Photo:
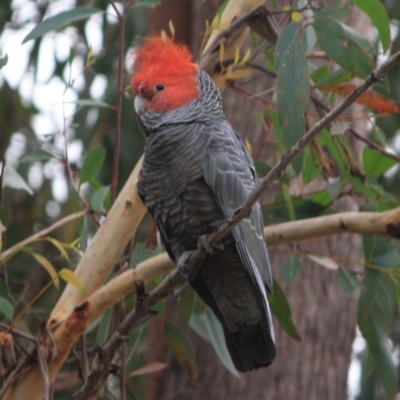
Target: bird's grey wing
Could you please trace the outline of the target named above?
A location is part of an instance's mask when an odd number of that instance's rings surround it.
[[[217,203],[226,218],[231,218],[235,212],[246,200],[256,185],[254,165],[241,139],[226,120],[210,125],[212,139],[209,144],[204,161],[204,178],[215,195]],[[271,270],[263,232],[263,221],[260,207],[258,203],[253,206],[252,213],[238,224],[232,232],[235,244],[243,264],[250,277],[257,292],[258,297],[264,309],[267,318],[269,334],[274,341],[274,330],[266,291],[272,291],[273,286]]]
[[[223,122],[212,125],[212,139],[209,144],[204,162],[204,178],[216,197],[217,202],[225,218],[231,218],[235,212],[246,200],[256,185],[256,180],[254,166],[250,156],[242,140],[227,122]],[[272,277],[267,249],[265,243],[261,209],[258,203],[253,206],[252,213],[246,218],[234,229],[233,234],[240,255],[245,266],[253,280],[259,283],[260,277],[268,289],[272,292]]]

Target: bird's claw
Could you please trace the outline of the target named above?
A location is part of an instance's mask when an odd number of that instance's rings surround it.
[[[179,257],[177,263],[178,268],[181,275],[186,279],[190,279],[190,276],[189,271],[187,267],[188,262],[190,257],[193,252],[194,251],[184,251]]]
[[[214,244],[210,244],[206,235],[203,235],[199,237],[197,246],[209,255],[212,255],[217,253],[223,250],[225,246],[221,243]]]

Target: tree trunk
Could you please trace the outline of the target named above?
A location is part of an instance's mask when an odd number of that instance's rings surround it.
[[[147,382],[146,399],[181,400],[223,399],[238,400],[250,399],[287,400],[330,400],[345,399],[347,395],[347,376],[356,324],[356,302],[354,296],[350,299],[346,298],[339,286],[337,271],[329,270],[312,262],[304,257],[302,270],[293,283],[282,285],[291,306],[294,321],[301,335],[301,342],[294,341],[280,328],[279,323],[275,321],[277,353],[277,358],[271,367],[243,374],[238,379],[228,372],[219,360],[210,344],[199,337],[191,329],[187,330],[189,339],[195,350],[199,376],[198,387],[192,387],[184,370],[174,359],[166,344],[161,344],[160,337],[164,336],[163,325],[156,321],[152,323],[149,345],[151,349],[149,361],[162,361],[169,360],[170,364],[168,368],[149,377]],[[228,119],[243,138],[248,138],[254,146],[259,144],[262,133],[261,124],[254,123],[256,112],[261,110],[231,90],[224,95],[224,107]],[[361,257],[361,241],[357,235],[342,235],[302,243],[300,247],[319,255],[339,256],[343,266],[356,263]],[[204,19],[210,20],[216,13],[219,1],[204,2],[197,0],[193,2],[192,26],[195,32],[204,32]],[[281,268],[291,250],[290,245],[270,248],[271,258],[275,277],[280,282]],[[193,49],[199,49],[199,35],[193,34]],[[347,205],[342,204],[339,208],[343,211],[353,208],[349,200]],[[179,7],[180,0],[169,0],[169,6]],[[255,92],[265,89],[265,77],[261,88],[256,86],[250,88]],[[153,20],[153,31],[158,30]]]

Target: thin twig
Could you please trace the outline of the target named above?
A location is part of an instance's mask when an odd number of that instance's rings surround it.
[[[110,0],[109,1],[110,4],[114,10],[116,14],[118,19],[121,20],[122,16],[116,5],[114,1]]]
[[[357,138],[362,141],[369,145],[371,147],[377,150],[383,154],[397,161],[397,163],[400,163],[400,156],[396,154],[394,154],[388,151],[372,140],[359,134],[359,133],[352,128],[351,129],[350,127],[349,132]]]
[[[208,49],[201,54],[202,60],[208,55],[216,50],[220,44],[223,38],[227,36],[231,32],[235,29],[239,27],[248,23],[248,21],[252,19],[256,15],[266,9],[262,6],[260,6],[251,11],[242,17],[234,20],[229,26],[218,34],[213,41],[212,45],[208,46]]]
[[[22,249],[22,248],[31,243],[46,236],[51,232],[56,229],[64,225],[69,222],[86,215],[88,213],[88,209],[84,209],[67,216],[54,223],[54,224],[42,230],[19,242],[5,251],[0,254],[0,263],[5,261],[8,258]]]
[[[126,9],[125,0],[122,1],[123,9],[121,14],[112,0],[108,0],[117,14],[119,21],[119,37],[118,60],[117,85],[117,94],[116,117],[116,124],[114,140],[113,170],[112,174],[111,193],[111,203],[113,204],[117,196],[118,176],[119,168],[120,146],[121,125],[122,117],[123,84],[124,49],[125,43],[125,31]]]
[[[287,152],[279,163],[275,165],[251,194],[242,207],[237,211],[232,219],[221,225],[216,232],[208,236],[207,242],[211,245],[216,244],[226,235],[242,220],[251,213],[252,208],[259,198],[264,190],[268,188],[312,140],[359,97],[373,84],[382,80],[389,69],[400,61],[400,52],[397,52],[372,72],[359,87],[316,124]],[[102,348],[101,357],[97,355],[94,360],[87,380],[76,395],[76,400],[82,400],[89,399],[96,391],[99,383],[108,372],[114,354],[125,340],[130,331],[147,315],[151,307],[168,294],[175,287],[186,279],[177,267],[168,275],[164,279],[161,284],[148,294],[142,301],[137,303],[136,308],[130,312],[110,339]],[[185,266],[185,272],[191,275],[200,267],[205,254],[204,250],[200,247],[190,255]]]

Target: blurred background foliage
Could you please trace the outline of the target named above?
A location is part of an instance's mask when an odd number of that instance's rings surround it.
[[[5,263],[0,271],[0,309],[4,323],[13,319],[16,329],[35,335],[55,304],[65,283],[61,280],[59,288],[49,284],[53,273],[67,267],[73,269],[109,208],[114,158],[114,145],[116,125],[117,81],[120,29],[113,7],[108,1],[38,1],[15,0],[0,2],[0,160],[2,175],[0,191],[0,215],[3,251],[88,204],[96,212],[69,223],[51,233],[52,240],[37,241]],[[364,78],[372,69],[368,59],[375,63],[400,50],[400,0],[367,1],[362,6],[361,1],[350,2],[266,2],[270,10],[287,12],[275,15],[283,34],[272,39],[254,23],[238,59],[230,61],[232,68],[217,61],[230,59],[220,48],[209,71],[225,90],[227,108],[232,97],[241,95],[252,108],[245,139],[262,177],[274,164],[321,115],[317,101],[304,117],[307,101],[300,103],[297,96],[308,95],[310,74],[313,86],[321,87],[326,100],[332,104],[341,97],[337,85],[350,81],[355,75]],[[265,223],[269,224],[335,213],[339,200],[350,196],[358,210],[384,211],[398,207],[400,180],[398,159],[384,155],[357,140],[348,128],[359,119],[358,131],[373,143],[400,155],[400,113],[386,112],[378,107],[371,110],[354,109],[334,125],[319,138],[289,169],[269,196],[263,198]],[[364,264],[356,256],[349,262],[324,255],[314,260],[318,265],[335,268],[343,292],[348,296],[359,296],[358,324],[370,348],[362,346],[358,356],[362,372],[356,392],[359,400],[394,398],[398,390],[398,346],[400,342],[399,295],[400,248],[397,241],[384,237],[373,236],[363,238]],[[170,9],[166,6],[161,16],[151,10],[159,5],[155,0],[141,0],[126,14],[121,131],[118,190],[122,187],[143,151],[144,139],[137,126],[130,89],[132,50],[149,31],[168,29]],[[178,305],[178,321],[165,323],[167,342],[194,384],[198,380],[195,358],[185,335],[187,323],[202,337],[210,341],[227,369],[236,374],[226,353],[214,318],[191,291],[183,287],[172,298]],[[125,365],[127,399],[145,398],[147,373],[165,370],[167,362],[147,362],[149,325],[145,323],[131,335],[121,358]],[[192,12],[187,21],[173,21],[178,29],[176,35],[200,55],[201,32],[211,33],[213,26],[208,31],[204,21],[195,21],[194,13],[200,9],[218,10],[215,25],[223,11],[234,7],[234,1],[183,1],[182,9],[190,3]],[[86,334],[86,347],[76,346],[77,355],[85,348],[91,358],[96,344],[105,342],[121,320],[124,310],[134,306],[133,296],[106,314]],[[154,224],[147,216],[125,254],[131,266],[160,251]],[[39,21],[78,7],[90,7],[86,18],[77,18],[65,27],[21,44]],[[54,387],[54,399],[69,399],[79,385],[79,357],[70,356]],[[302,336],[292,320],[289,304],[278,283],[272,302],[275,313],[286,332],[296,340]],[[289,251],[276,279],[285,283],[293,282],[302,269],[304,256],[314,256],[294,246]],[[375,88],[396,108],[400,98],[400,64],[389,71],[386,81]],[[102,395],[106,398],[121,398],[118,378],[111,376]],[[296,35],[304,29],[303,20],[315,15],[314,27],[298,40]],[[375,6],[387,16],[379,21],[362,16],[357,4],[371,17]],[[251,82],[267,75],[269,86],[255,89]],[[191,35],[180,37],[179,27],[183,22],[191,24]],[[163,300],[156,309],[168,321],[170,313]],[[344,45],[335,50],[343,38],[353,45],[352,52],[346,53]],[[281,69],[282,57],[290,65],[289,76]],[[354,30],[336,33],[343,21]],[[5,165],[16,174],[5,181]],[[308,5],[315,11],[288,12]],[[238,114],[234,123],[238,128],[245,119]],[[335,61],[328,63],[321,49]],[[391,37],[384,39],[390,22]],[[251,58],[246,60],[247,48],[251,48]]]

